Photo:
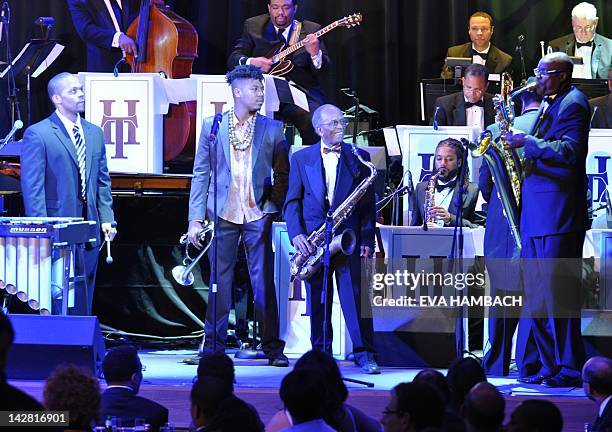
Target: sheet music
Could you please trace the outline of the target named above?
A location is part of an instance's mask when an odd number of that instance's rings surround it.
[[[387,149],[388,155],[391,156],[401,156],[400,143],[396,131],[395,127],[383,128],[383,132]]]
[[[48,55],[41,63],[34,73],[32,74],[32,78],[37,78],[41,74],[54,62],[64,49],[65,47],[60,44],[55,44],[51,51]]]

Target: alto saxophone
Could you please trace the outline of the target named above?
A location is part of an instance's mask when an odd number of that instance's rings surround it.
[[[341,233],[336,235],[337,230],[342,223],[350,216],[359,200],[363,197],[376,178],[377,170],[372,163],[363,159],[356,146],[352,143],[352,152],[359,161],[370,169],[370,173],[336,209],[331,216],[333,221],[332,234],[333,238],[329,245],[331,257],[338,252],[342,252],[347,255],[353,254],[356,244],[356,236],[352,229],[346,229]],[[321,264],[325,249],[325,223],[309,235],[307,240],[314,248],[314,252],[309,254],[301,254],[296,252],[290,259],[290,270],[291,278],[297,278],[301,280],[306,280],[316,273]]]
[[[423,207],[424,208],[423,221],[423,230],[427,231],[429,223],[437,223],[436,218],[432,215],[430,213],[431,208],[435,205],[436,183],[439,176],[445,173],[447,169],[443,168],[440,168],[431,175],[427,185]]]

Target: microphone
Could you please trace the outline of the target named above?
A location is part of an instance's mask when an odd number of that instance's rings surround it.
[[[0,143],[1,144],[3,145],[9,142],[14,136],[18,130],[22,129],[24,125],[22,121],[17,119],[14,123],[12,128],[6,136]]]
[[[438,122],[437,119],[437,114],[440,108],[440,107],[438,104],[435,108],[435,110],[433,116],[433,127],[436,132],[439,128]]]
[[[354,98],[356,97],[356,93],[350,88],[341,88],[340,91],[345,95],[349,97]]]
[[[209,142],[215,141],[217,136],[220,124],[222,120],[222,115],[221,113],[217,113],[214,117],[210,132],[208,138]]]
[[[52,17],[38,17],[34,22],[35,25],[37,25],[49,27],[54,27],[55,25],[55,19]]]
[[[121,64],[126,62],[126,58],[124,53],[124,55],[119,61],[118,60],[114,66],[113,71],[113,73],[114,77],[118,77],[119,73],[119,67]]]
[[[592,122],[596,114],[598,107],[599,106],[595,106],[593,110],[589,124],[590,128],[592,128]]]

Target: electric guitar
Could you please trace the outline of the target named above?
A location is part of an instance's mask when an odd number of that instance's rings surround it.
[[[272,56],[267,56],[273,61],[273,65],[268,74],[278,76],[284,75],[290,72],[294,66],[291,60],[286,59],[289,55],[304,47],[304,42],[301,40],[292,45],[283,44],[278,48],[277,48]],[[345,17],[334,22],[322,28],[313,34],[317,38],[338,27],[344,27],[349,28],[360,25],[362,21],[362,16],[359,12]]]

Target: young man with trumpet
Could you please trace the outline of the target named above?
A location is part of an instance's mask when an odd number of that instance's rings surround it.
[[[212,270],[216,259],[216,282],[218,286],[216,316],[217,346],[213,346],[213,309],[209,300],[206,314],[204,351],[222,350],[227,336],[228,318],[231,302],[236,250],[242,237],[245,246],[247,261],[262,338],[262,348],[273,366],[288,367],[288,358],[283,355],[284,343],[279,337],[279,324],[277,302],[273,280],[273,268],[271,244],[271,226],[282,207],[287,189],[287,180],[289,168],[286,142],[281,123],[258,114],[264,99],[263,75],[260,69],[251,65],[239,65],[227,74],[226,78],[231,87],[234,107],[224,113],[218,125],[212,117],[205,119],[195,160],[189,207],[188,241],[200,250],[203,246],[200,234],[205,220],[214,221],[216,216],[215,239],[209,253]],[[211,142],[210,137],[213,126],[218,127],[218,133]],[[216,182],[216,215],[215,211],[215,178]],[[215,274],[211,274],[211,282],[215,280]]]

